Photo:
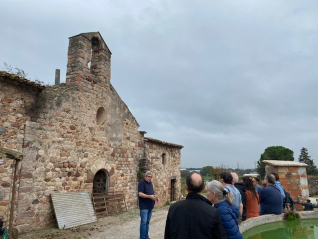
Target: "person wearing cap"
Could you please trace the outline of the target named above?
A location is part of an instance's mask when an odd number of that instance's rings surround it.
[[[152,213],[153,207],[154,209],[155,202],[159,203],[159,198],[155,196],[154,190],[153,187],[151,180],[152,180],[152,172],[148,170],[145,174],[145,178],[141,181],[139,182],[138,187],[138,192],[139,204],[141,221],[140,224],[140,239],[149,239],[149,224],[151,219]]]

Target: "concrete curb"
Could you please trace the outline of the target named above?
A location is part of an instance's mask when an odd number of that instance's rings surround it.
[[[241,224],[239,228],[241,233],[241,234],[245,232],[254,227],[261,225],[275,222],[284,221],[284,214],[276,215],[270,214],[272,215],[265,215],[253,218],[248,219]],[[318,211],[305,211],[301,212],[295,212],[299,214],[301,220],[302,219],[318,219]]]

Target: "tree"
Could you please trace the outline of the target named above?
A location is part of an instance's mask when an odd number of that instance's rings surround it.
[[[308,151],[307,148],[303,147],[301,150],[299,158],[299,162],[307,164],[308,165],[307,169],[306,167],[307,175],[317,175],[318,171],[316,166],[311,158],[312,157],[308,155]]]
[[[210,175],[210,171],[212,167],[213,166],[205,166],[204,168],[203,166],[200,172],[200,173],[202,176],[206,176]]]
[[[187,177],[187,175],[191,172],[188,170],[181,170],[181,177]]]
[[[224,168],[220,167],[215,167],[211,166],[210,173],[210,175],[212,175],[213,180],[218,180],[219,176],[220,176],[221,172],[226,171]]]
[[[260,158],[257,163],[258,165],[256,170],[260,175],[261,179],[262,178],[265,176],[265,163],[261,162],[264,160],[277,160],[290,161],[294,161],[294,157],[293,156],[294,152],[291,150],[282,146],[272,146],[266,148],[263,154],[261,154]]]

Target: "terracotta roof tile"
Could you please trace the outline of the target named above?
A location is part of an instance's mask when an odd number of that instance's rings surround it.
[[[185,147],[181,145],[180,145],[167,142],[151,138],[147,137],[144,137],[144,140],[147,141],[148,141],[160,144],[167,145],[173,147],[180,148],[180,149]]]
[[[41,84],[34,82],[22,77],[20,77],[14,74],[11,74],[5,71],[0,71],[0,77],[4,79],[5,80],[12,81],[18,83],[26,84],[32,86],[36,88],[41,89],[45,88],[45,86]]]

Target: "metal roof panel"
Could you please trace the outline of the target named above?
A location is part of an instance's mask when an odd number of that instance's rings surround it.
[[[54,209],[59,229],[65,229],[78,226],[89,223],[96,222],[97,219],[95,215],[89,192],[83,191],[85,192],[78,192],[58,193],[54,193],[51,195]]]

